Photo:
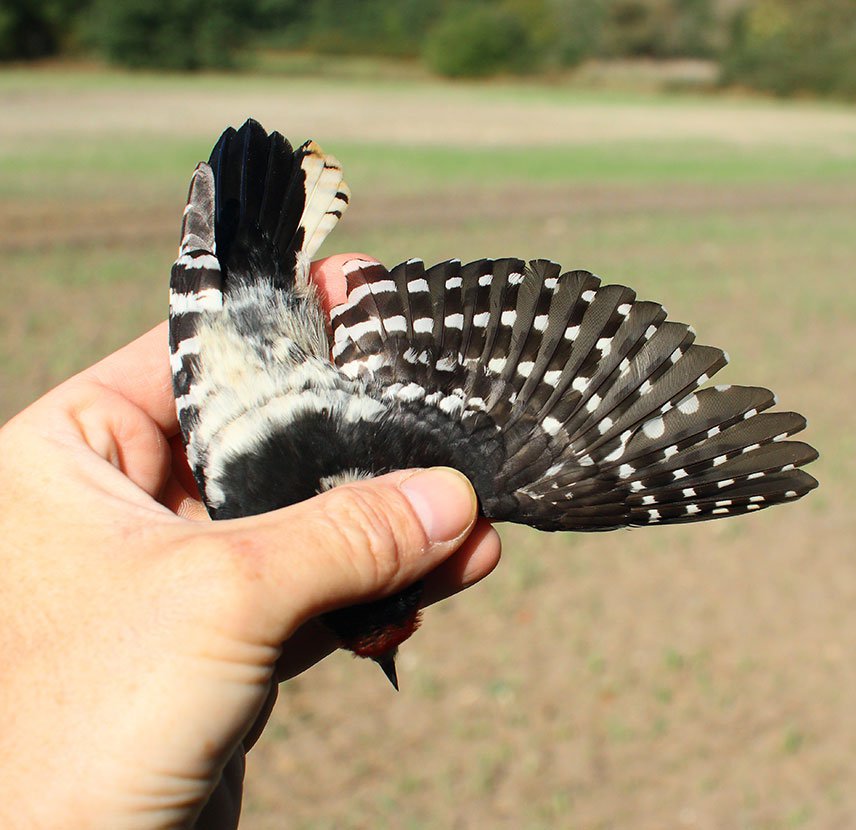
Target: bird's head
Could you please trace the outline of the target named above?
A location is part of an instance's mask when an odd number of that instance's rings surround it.
[[[420,602],[422,595],[422,583],[418,582],[398,594],[368,603],[337,610],[324,615],[322,620],[337,636],[342,647],[352,651],[355,655],[372,659],[379,665],[394,687],[398,689],[395,659],[399,645],[409,638],[420,624]]]

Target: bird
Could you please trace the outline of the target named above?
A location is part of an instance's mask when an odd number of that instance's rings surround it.
[[[399,469],[450,466],[467,475],[477,494],[480,514],[491,520],[522,523],[544,531],[592,531],[693,522],[749,513],[803,497],[819,483],[801,467],[819,457],[813,446],[791,438],[807,424],[796,412],[771,411],[778,400],[766,387],[708,384],[729,359],[723,349],[697,344],[692,326],[669,320],[662,304],[639,299],[629,286],[606,284],[587,270],[568,270],[547,259],[486,258],[466,263],[453,259],[428,267],[415,257],[388,270],[377,261],[354,257],[343,265],[348,297],[326,313],[310,280],[310,260],[348,207],[351,196],[339,162],[310,140],[296,147],[250,118],[239,129],[227,128],[192,176],[170,283],[169,356],[179,426],[199,494],[212,520],[257,515],[305,500],[347,482]],[[421,582],[395,595],[322,615],[342,647],[376,662],[397,690],[396,653],[420,622]]]

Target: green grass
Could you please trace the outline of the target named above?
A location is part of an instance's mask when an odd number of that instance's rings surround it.
[[[351,145],[345,143],[336,147],[336,155],[358,173],[366,174],[366,184],[381,177],[388,179],[390,189],[397,189],[404,184],[414,191],[460,184],[491,186],[512,182],[533,185],[567,183],[620,183],[636,185],[686,182],[710,184],[822,181],[836,181],[844,177],[856,182],[856,156],[817,155],[785,149],[742,149],[701,141],[633,141],[604,142],[567,146],[543,146],[527,151],[524,147],[463,149],[459,147]]]
[[[810,153],[788,148],[742,148],[702,141],[666,141],[615,141],[563,146],[472,148],[338,142],[332,149],[348,171],[349,180],[356,193],[380,187],[387,192],[427,195],[433,190],[465,186],[495,187],[511,183],[525,183],[531,186],[582,183],[641,185],[679,183],[709,185],[856,181],[856,148],[853,155]],[[0,197],[30,199],[60,194],[70,197],[83,189],[91,196],[110,193],[130,183],[142,196],[158,195],[186,178],[197,162],[207,157],[209,139],[167,137],[155,141],[138,137],[104,138],[61,142],[56,136],[45,136],[18,146],[0,148]]]

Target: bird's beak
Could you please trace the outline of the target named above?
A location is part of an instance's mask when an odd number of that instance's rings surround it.
[[[396,691],[399,690],[395,660],[397,649],[394,649],[384,654],[373,658],[380,667]]]

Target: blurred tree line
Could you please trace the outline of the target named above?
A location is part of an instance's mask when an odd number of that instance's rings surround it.
[[[0,59],[21,60],[61,53],[94,51],[113,62],[129,66],[185,70],[233,67],[260,38],[283,48],[334,54],[357,54],[421,59],[433,72],[450,77],[482,77],[502,73],[534,73],[559,70],[592,58],[654,58],[697,57],[718,60],[724,82],[755,87],[784,95],[805,92],[856,97],[856,0],[396,0],[121,0],[0,0]]]

